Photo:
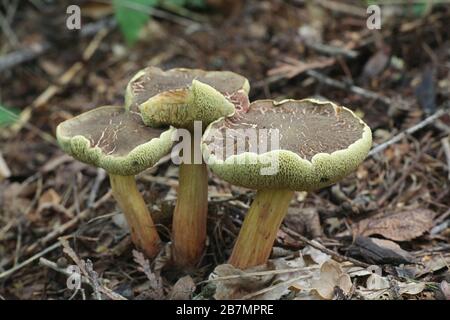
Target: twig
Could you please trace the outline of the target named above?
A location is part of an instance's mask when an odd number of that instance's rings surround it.
[[[446,158],[447,164],[448,178],[450,181],[450,144],[449,142],[450,136],[448,136],[446,137],[441,139],[441,141]]]
[[[350,14],[358,17],[365,18],[367,17],[366,9],[364,8],[349,4],[340,1],[324,0],[316,0],[318,4],[330,10],[346,14]]]
[[[70,276],[72,274],[65,269],[58,267],[58,265],[56,263],[42,257],[39,260],[39,264],[53,270],[62,274],[66,276]],[[88,280],[82,275],[80,275],[81,277],[81,281],[86,284],[90,284]]]
[[[391,145],[398,142],[408,135],[410,135],[435,121],[444,115],[449,113],[448,109],[444,104],[444,107],[415,125],[396,135],[387,141],[374,147],[369,153],[368,156],[372,156],[377,153],[382,151]]]
[[[17,37],[13,31],[6,16],[3,15],[1,11],[0,12],[0,26],[12,46],[18,46],[19,43]]]
[[[303,275],[294,278],[287,281],[283,282],[277,284],[260,290],[246,295],[241,298],[243,300],[251,299],[252,298],[281,287],[285,287],[285,286],[300,280],[307,279],[312,277],[312,275]]]
[[[0,181],[1,181],[10,177],[11,176],[11,172],[7,164],[2,155],[1,150],[0,153]]]
[[[349,257],[342,256],[342,255],[336,252],[325,247],[316,241],[312,241],[294,231],[287,228],[283,227],[283,231],[287,233],[288,235],[292,236],[316,249],[317,249],[323,252],[332,256],[335,260],[339,262],[348,261],[352,262],[355,265],[360,266],[366,268],[370,266],[369,264],[363,262],[353,258]]]
[[[98,191],[101,184],[105,178],[106,176],[106,172],[104,169],[100,168],[98,168],[97,171],[97,175],[88,198],[87,207],[90,208],[94,203],[97,196]]]
[[[62,245],[58,242],[57,242],[38,253],[26,260],[18,264],[12,268],[8,270],[1,273],[0,274],[0,279],[5,278],[11,275],[17,271],[30,264],[36,260],[40,258],[46,254],[60,247]]]
[[[83,68],[85,62],[89,60],[93,55],[103,39],[105,38],[109,30],[106,28],[100,30],[92,40],[86,48],[83,53],[83,60],[75,63],[65,72],[62,74],[58,80],[58,84],[52,84],[33,101],[31,105],[28,106],[21,112],[19,120],[11,127],[14,132],[20,131],[24,124],[28,122],[34,109],[39,109],[44,105],[56,94],[64,87],[68,85],[74,78]]]
[[[386,104],[390,104],[392,100],[372,91],[365,89],[361,87],[339,81],[325,75],[315,70],[309,70],[304,72],[309,76],[324,84],[344,90],[348,90],[363,97],[371,99],[379,100]]]
[[[319,266],[311,266],[309,267],[299,267],[288,269],[271,270],[265,271],[247,273],[227,276],[219,277],[206,280],[197,283],[197,285],[205,283],[221,281],[225,280],[229,280],[256,276],[275,275],[303,271],[319,269],[321,267]]]
[[[60,226],[48,234],[44,237],[36,241],[30,246],[28,247],[22,255],[26,256],[31,254],[37,250],[40,246],[44,245],[58,237],[64,233],[68,230],[74,227],[82,220],[86,218],[97,208],[102,204],[108,200],[112,195],[111,190],[103,196],[103,197],[96,201],[92,207],[86,209],[72,219],[65,223]],[[4,267],[11,264],[13,260],[10,259],[3,264]]]
[[[35,59],[41,55],[45,53],[51,49],[53,45],[48,42],[44,42],[40,43],[36,43],[32,45],[28,48],[18,50],[5,55],[0,58],[0,72],[7,70],[21,64]],[[115,26],[117,22],[112,18],[108,18],[110,19],[102,20],[97,22],[84,25],[81,30],[80,35],[84,37],[90,36],[97,33],[100,30],[104,28],[111,28]]]
[[[305,44],[307,47],[324,54],[332,56],[343,56],[351,59],[356,58],[359,54],[359,52],[357,51],[345,48],[337,47],[322,43],[318,43],[311,41],[306,41]]]
[[[127,300],[126,298],[119,294],[104,286],[98,277],[98,273],[94,271],[92,262],[88,259],[85,261],[79,258],[75,252],[70,246],[66,238],[60,238],[59,241],[63,247],[63,251],[74,261],[89,282],[90,286],[94,289],[94,293],[98,301],[102,299],[100,293],[104,294],[108,297],[113,300]]]

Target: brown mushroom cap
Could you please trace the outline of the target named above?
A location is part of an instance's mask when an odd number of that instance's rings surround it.
[[[63,122],[57,128],[57,138],[63,150],[78,160],[103,168],[109,173],[121,175],[134,175],[154,165],[158,160],[169,152],[173,143],[171,139],[172,129],[159,129],[147,127],[138,113],[125,111],[123,107],[115,106],[104,106],[84,113],[78,116]]]
[[[127,108],[134,109],[152,97],[164,92],[182,89],[186,89],[191,85],[193,80],[197,80],[212,87],[224,95],[232,94],[242,89],[248,93],[249,89],[248,80],[244,77],[229,71],[206,71],[199,69],[193,69],[177,68],[164,71],[156,67],[147,67],[136,74],[128,84],[125,104]]]
[[[140,112],[146,125],[154,127],[171,125],[178,128],[193,129],[194,121],[201,121],[204,127],[221,117],[232,115],[236,109],[248,106],[248,98],[249,84],[246,78],[229,71],[205,71],[197,69],[173,69],[166,71],[153,67],[148,67],[135,75],[127,86],[125,101],[127,109]]]
[[[312,190],[334,183],[355,169],[368,153],[371,145],[371,133],[366,124],[347,108],[337,106],[330,102],[322,102],[310,99],[303,100],[286,100],[278,103],[270,100],[254,101],[247,112],[238,114],[230,118],[224,118],[214,122],[210,125],[204,135],[203,152],[212,170],[220,177],[234,184],[254,189],[271,188],[285,188],[293,190]],[[279,136],[279,146],[274,150],[270,148],[271,137],[268,131],[268,149],[260,148],[256,144],[265,142],[249,138],[244,130],[255,130],[258,138],[262,129],[277,129]],[[262,175],[260,170],[267,161],[267,156],[276,156],[279,162],[278,173],[271,175]],[[222,155],[216,156],[215,150],[221,150]]]

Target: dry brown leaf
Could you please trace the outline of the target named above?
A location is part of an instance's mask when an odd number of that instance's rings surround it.
[[[400,282],[394,279],[389,280],[388,278],[377,274],[373,274],[368,277],[366,284],[366,288],[359,287],[356,292],[363,297],[368,300],[374,300],[395,299],[395,297],[400,298],[400,296],[404,294],[411,295],[415,295],[421,293],[425,288],[425,283],[421,282]]]
[[[41,206],[49,203],[54,204],[59,204],[61,200],[61,198],[59,195],[55,190],[51,188],[44,192],[40,197],[38,207],[42,207]]]
[[[193,280],[190,276],[186,276],[181,278],[175,283],[169,295],[169,299],[172,300],[190,300],[192,296],[192,294],[195,290],[196,286]]]
[[[436,255],[428,256],[429,255],[422,257],[422,258],[419,265],[415,268],[417,268],[417,272],[416,277],[419,277],[424,275],[428,273],[430,273],[446,268],[450,265],[450,256],[444,256],[441,254],[434,254]]]
[[[384,236],[386,238],[397,241],[407,241],[418,237],[433,227],[433,219],[435,216],[435,212],[427,209],[416,209],[412,210],[408,210],[377,218],[370,218],[363,220],[357,223],[352,226],[354,238],[359,235],[366,236],[377,234]]]
[[[349,293],[352,287],[352,283],[349,275],[344,272],[341,267],[339,263],[333,260],[328,260],[322,264],[320,271],[320,275],[318,279],[313,279],[311,283],[312,288],[316,290],[320,297],[324,299],[333,299],[335,292],[335,287],[339,287],[345,294]]]
[[[251,293],[259,290],[269,285],[274,276],[273,274],[262,276],[248,276],[248,274],[261,271],[266,271],[267,267],[263,265],[250,268],[244,271],[234,267],[229,264],[224,264],[216,267],[210,277],[210,279],[225,278],[224,280],[216,281],[216,291],[214,297],[217,300],[239,299]],[[239,276],[241,277],[230,279],[225,279],[230,276]]]
[[[449,283],[444,280],[440,283],[440,289],[444,296],[446,300],[450,300],[450,287]]]

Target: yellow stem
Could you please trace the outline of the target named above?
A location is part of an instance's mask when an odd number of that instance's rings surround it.
[[[173,247],[172,251],[175,264],[180,267],[194,267],[200,260],[203,254],[206,238],[208,203],[208,174],[206,164],[180,164],[178,197],[173,217],[172,233]]]
[[[268,260],[278,231],[285,216],[294,192],[289,190],[259,190],[244,220],[242,227],[235,244],[230,258],[229,263],[238,268],[244,269],[263,264]]]
[[[154,224],[150,213],[141,194],[137,188],[136,182],[134,176],[122,176],[109,174],[114,197],[124,214],[130,229],[131,239],[138,249],[143,251],[149,258],[154,258],[159,252],[161,241]]]

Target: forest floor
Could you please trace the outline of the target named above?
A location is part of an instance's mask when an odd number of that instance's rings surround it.
[[[142,32],[141,41],[128,48],[112,19],[111,7],[83,1],[83,26],[95,26],[87,32],[58,31],[65,22],[65,1],[56,2],[44,13],[30,2],[21,4],[0,36],[1,55],[39,46],[44,49],[31,60],[4,67],[0,56],[0,105],[18,108],[27,121],[0,129],[0,299],[169,299],[174,298],[315,299],[450,299],[450,117],[447,112],[450,95],[450,5],[437,5],[418,16],[407,10],[384,12],[381,30],[368,30],[366,9],[355,2],[319,1],[251,1],[212,1],[208,9],[183,11],[183,16],[172,13],[152,18]],[[233,186],[210,174],[207,252],[198,267],[189,273],[168,269],[166,251],[150,263],[133,249],[123,218],[111,194],[109,182],[103,171],[74,160],[60,151],[55,138],[55,128],[62,121],[98,106],[123,104],[125,86],[133,74],[150,64],[166,69],[176,67],[230,70],[248,77],[251,85],[250,100],[317,97],[334,101],[355,111],[372,128],[375,147],[358,170],[336,185],[312,193],[298,192],[277,236],[270,263],[252,270],[240,271],[225,264],[255,192]],[[178,167],[167,161],[138,175],[138,185],[151,209],[163,240],[170,241],[171,216],[176,198]],[[77,292],[68,287],[67,267],[75,264],[84,266],[85,285]],[[232,280],[220,279],[235,274]]]

